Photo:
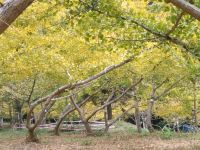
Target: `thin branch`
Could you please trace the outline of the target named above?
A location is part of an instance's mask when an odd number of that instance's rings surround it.
[[[157,96],[153,98],[155,99],[153,100],[156,100],[163,96],[166,96],[164,95],[168,94],[168,92],[174,88],[179,82],[185,78],[185,76],[182,77],[175,82],[161,93]]]
[[[161,82],[157,87],[156,85],[156,91],[158,89],[164,84],[169,81],[169,80],[168,76],[166,79]]]
[[[123,39],[112,37],[104,37],[106,38],[115,40],[119,41],[128,42],[146,42],[153,41],[157,41],[157,38],[153,38],[139,39]]]
[[[27,99],[27,102],[30,107],[30,102],[32,95],[33,94],[36,83],[36,76],[33,81],[32,87],[31,88],[30,93]]]
[[[181,20],[185,13],[183,12],[181,12],[177,17],[177,19],[175,23],[171,29],[166,33],[166,35],[170,35],[171,33],[175,31],[175,30],[178,26]]]

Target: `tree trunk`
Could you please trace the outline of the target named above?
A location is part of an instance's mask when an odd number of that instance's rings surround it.
[[[108,133],[109,127],[111,126],[107,125],[105,127],[105,131],[104,129],[105,133]]]
[[[88,136],[93,135],[92,129],[91,128],[87,120],[82,120],[86,130],[86,133]]]
[[[105,128],[105,133],[107,133],[109,129],[108,120],[108,110],[106,106],[104,110],[104,114]]]
[[[58,136],[60,135],[60,127],[64,119],[64,117],[60,117],[62,118],[58,118],[60,119],[58,120],[54,129],[54,134]]]
[[[29,111],[27,115],[26,127],[28,130],[28,136],[27,136],[25,141],[28,142],[34,142],[38,143],[39,141],[39,140],[35,132],[35,130],[37,126],[36,127],[34,123],[34,126],[30,125],[32,124],[31,121],[32,115],[30,114],[33,114]]]
[[[46,117],[47,119],[46,115],[45,115],[40,124],[43,125],[47,123],[47,120]],[[41,108],[42,110],[45,109],[43,105],[43,103],[41,103]]]
[[[136,101],[135,102],[135,120],[137,128],[138,133],[141,133],[142,129],[141,131],[141,126],[140,117],[139,104],[138,103],[140,102]]]
[[[175,116],[174,119],[174,123],[173,128],[174,132],[179,132],[179,120],[178,116]]]
[[[34,133],[35,129],[28,129],[28,135],[26,139],[26,142],[34,142],[38,143],[39,141],[39,140],[35,132]]]
[[[153,132],[154,130],[154,128],[153,128],[151,120],[152,120],[152,111],[154,103],[154,100],[152,99],[148,101],[148,107],[146,111],[146,119],[147,127],[149,131],[149,132]]]
[[[196,87],[196,80],[195,78],[193,85],[194,83],[193,88],[193,107],[192,118],[195,125],[198,125],[197,114],[197,100],[196,96],[197,98],[196,94],[196,90],[197,92]]]
[[[12,127],[13,123],[12,108],[11,104],[9,104],[9,113],[10,123],[10,127]]]
[[[112,108],[111,104],[106,107],[107,109],[107,116],[108,120],[111,120],[112,118]]]
[[[18,99],[14,99],[14,125],[18,126],[16,127],[21,127],[23,122],[22,115],[22,107],[23,107],[19,100]]]
[[[146,112],[141,112],[142,126],[144,129],[147,129],[146,120]]]
[[[197,112],[197,101],[195,97],[193,104],[194,102],[193,107],[192,114],[192,118],[194,125],[198,125]]]
[[[54,134],[58,136],[59,136],[60,128],[61,125],[65,117],[75,110],[76,109],[72,109],[70,104],[68,104],[66,108],[59,118],[54,129]]]
[[[3,100],[2,103],[0,110],[0,128],[4,127],[3,126],[3,114],[2,116],[3,109],[2,111],[3,107]]]
[[[0,117],[0,128],[3,128],[3,117]]]
[[[3,5],[4,6],[0,7],[0,34],[2,34],[10,25],[29,5],[31,5],[34,0],[6,0]]]
[[[88,135],[92,135],[92,130],[88,122],[89,119],[87,119],[85,118],[85,114],[84,113],[74,100],[75,96],[73,95],[74,96],[70,96],[71,103],[73,104],[77,111],[80,117],[80,118],[82,121],[84,125],[86,130],[86,134]]]

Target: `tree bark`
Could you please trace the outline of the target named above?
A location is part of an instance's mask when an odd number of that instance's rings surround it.
[[[20,100],[16,99],[14,99],[14,107],[13,105],[14,109],[14,119],[13,117],[14,121],[13,124],[16,125],[18,126],[16,127],[21,127],[23,122],[22,115],[22,110],[23,104],[20,103]]]
[[[153,128],[151,120],[152,120],[152,111],[154,103],[154,100],[152,99],[148,101],[148,107],[146,111],[146,119],[147,127],[149,131],[149,132],[153,132],[154,130],[154,128]]]
[[[28,129],[28,136],[26,138],[26,142],[34,142],[38,143],[39,141],[39,140],[35,132],[33,131],[36,129]]]
[[[195,125],[198,125],[197,112],[197,101],[196,90],[197,92],[196,85],[196,80],[195,78],[193,85],[193,108],[192,115],[193,121]]]
[[[186,12],[195,18],[200,21],[200,9],[194,5],[190,3],[185,0],[166,0],[166,2],[170,2],[171,3],[177,7],[181,9],[185,12]]]
[[[3,128],[3,117],[0,116],[0,128]]]
[[[106,119],[111,120],[112,118],[112,105],[110,105],[112,104],[108,105],[106,109],[107,109],[107,116],[108,118]]]
[[[86,130],[86,134],[89,136],[94,134],[93,133],[88,121],[85,119],[82,120]]]
[[[3,5],[0,9],[0,34],[1,34],[9,27],[11,23],[15,21],[15,20],[28,6],[32,4],[34,0],[6,0]]]
[[[8,110],[9,108],[9,113],[10,123],[10,127],[12,127],[13,121],[12,108],[12,104],[10,103],[8,107],[9,107]]]
[[[107,133],[109,129],[108,120],[108,111],[107,107],[105,108],[104,109],[104,114],[105,128],[105,133]],[[104,104],[105,103],[101,104],[104,105]]]
[[[2,116],[3,109],[2,111],[3,107],[3,101],[1,102],[0,115],[0,128],[4,127],[3,126],[3,114]]]
[[[139,101],[135,101],[135,120],[137,128],[138,133],[141,133],[142,132],[141,127],[140,117],[139,104],[138,105]]]
[[[60,135],[60,128],[62,121],[63,123],[64,117],[61,118],[58,119],[60,120],[58,120],[54,129],[54,134],[58,136]]]

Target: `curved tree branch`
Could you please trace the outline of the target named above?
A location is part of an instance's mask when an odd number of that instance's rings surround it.
[[[181,9],[185,12],[186,12],[195,18],[200,21],[200,8],[199,8],[194,5],[190,3],[185,0],[165,0],[166,2],[171,3],[177,7]]]
[[[1,34],[9,27],[11,23],[15,21],[15,20],[28,6],[32,4],[34,0],[6,0],[2,6],[1,8],[0,6],[0,34]]]

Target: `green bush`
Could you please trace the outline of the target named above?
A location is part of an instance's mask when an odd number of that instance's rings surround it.
[[[171,138],[173,134],[172,130],[169,128],[165,126],[162,130],[161,135],[162,138],[165,139],[171,139]]]

